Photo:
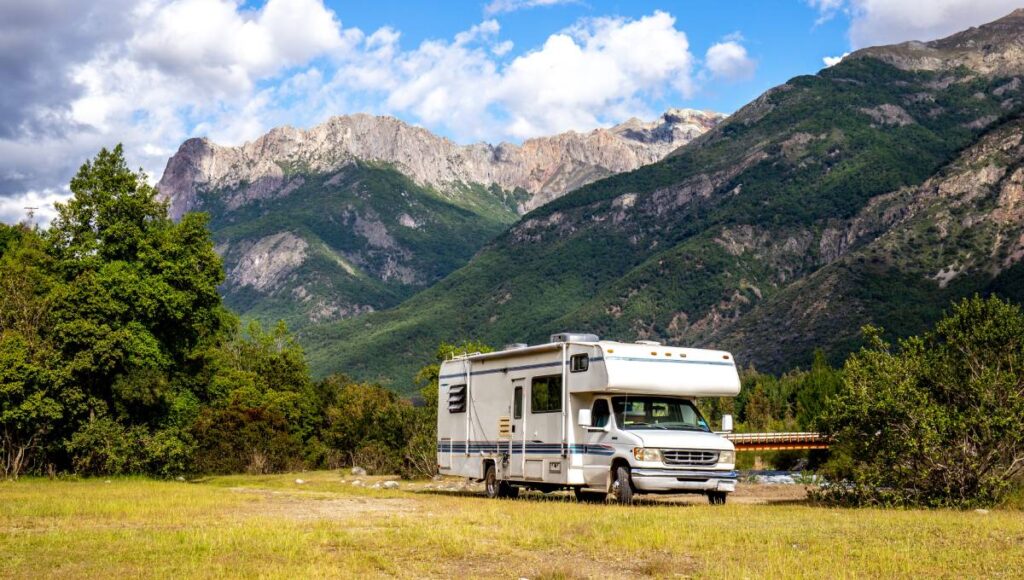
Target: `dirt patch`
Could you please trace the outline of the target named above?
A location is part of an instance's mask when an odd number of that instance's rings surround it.
[[[243,488],[236,488],[231,491],[262,496],[263,501],[253,502],[248,506],[249,515],[269,516],[303,521],[316,520],[350,519],[357,516],[402,515],[413,513],[419,509],[420,503],[412,499],[365,497],[355,497],[339,498],[333,494],[282,492]]]
[[[736,491],[730,494],[728,498],[728,503],[747,505],[762,505],[774,503],[792,503],[806,500],[808,487],[803,485],[767,484],[741,484],[737,485]],[[701,495],[680,495],[678,496],[654,496],[655,502],[664,503],[707,504],[707,499]]]

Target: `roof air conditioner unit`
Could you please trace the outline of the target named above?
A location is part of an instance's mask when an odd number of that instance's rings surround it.
[[[563,333],[552,334],[550,337],[550,342],[554,343],[565,342],[598,342],[599,338],[596,334],[584,333],[563,332]]]

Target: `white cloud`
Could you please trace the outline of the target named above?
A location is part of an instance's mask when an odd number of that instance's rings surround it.
[[[102,147],[124,142],[132,165],[142,165],[155,179],[170,153],[198,126],[217,127],[219,133],[237,139],[250,138],[267,127],[250,113],[260,105],[261,85],[274,81],[299,66],[319,58],[344,58],[362,39],[362,32],[342,28],[336,16],[318,0],[268,0],[259,10],[245,8],[235,0],[131,0],[116,0],[120,4],[40,1],[34,6],[4,13],[16,17],[0,23],[1,60],[26,61],[26,75],[0,67],[0,86],[26,87],[26,80],[50,75],[47,84],[27,90],[1,90],[0,139],[0,196],[25,195],[34,191],[54,191],[65,185],[79,164]],[[23,39],[50,38],[45,44]]]
[[[7,223],[25,222],[31,224],[48,225],[57,214],[53,203],[66,201],[71,194],[66,191],[46,190],[42,191],[29,191],[12,197],[0,196],[0,222]],[[32,219],[28,218],[31,213]]]
[[[119,0],[119,24],[83,39],[62,29],[46,29],[55,12],[19,17],[9,24],[0,21],[0,47],[9,47],[29,63],[17,70],[7,66],[11,54],[0,53],[0,154],[0,220],[12,221],[23,215],[22,207],[49,203],[66,194],[66,184],[79,165],[102,147],[124,142],[131,166],[142,166],[155,182],[169,157],[186,137],[204,135],[224,144],[240,144],[278,125],[310,126],[332,115],[358,112],[392,114],[462,140],[514,140],[573,129],[586,130],[634,116],[654,116],[650,102],[686,99],[712,78],[731,79],[749,75],[753,65],[735,34],[708,50],[705,69],[698,69],[687,38],[672,15],[661,11],[639,18],[590,18],[549,36],[542,44],[515,56],[496,19],[488,19],[446,40],[430,39],[410,48],[401,46],[401,32],[385,26],[370,33],[347,27],[319,0],[270,0],[255,10],[236,0]],[[19,44],[11,39],[51,37],[74,39],[73,45],[49,55],[38,42]],[[52,73],[45,84],[18,91],[32,71],[42,68]],[[108,13],[78,11],[65,19],[71,28]],[[28,19],[39,24],[29,35],[23,31]]]
[[[559,5],[564,4],[575,4],[580,0],[493,0],[484,7],[485,13],[489,15],[512,12],[535,7]]]
[[[674,27],[676,19],[663,11],[636,20],[609,18],[590,20],[569,31],[549,37],[542,48],[516,58],[504,71],[495,97],[509,113],[508,132],[517,137],[527,137],[574,128],[590,128],[614,119],[620,120],[628,114],[644,114],[644,96],[673,92],[685,97],[695,90],[692,72],[694,62],[686,35]]]
[[[838,13],[843,6],[844,0],[807,0],[808,5],[818,10],[820,14],[819,18],[816,22],[816,24],[821,24],[830,20]]]
[[[851,47],[856,48],[915,40],[925,41],[943,37],[964,29],[993,21],[1021,7],[1021,0],[929,0],[925,2],[918,0],[808,0],[809,4],[819,10],[822,18],[830,18],[841,10],[849,16],[851,21],[849,32]]]
[[[836,56],[827,56],[822,58],[823,62],[826,67],[832,67],[840,62],[851,53],[845,51],[842,55]]]
[[[756,62],[749,57],[745,48],[737,40],[727,40],[713,45],[707,50],[705,57],[705,65],[713,76],[728,80],[744,80],[752,77],[756,68]]]

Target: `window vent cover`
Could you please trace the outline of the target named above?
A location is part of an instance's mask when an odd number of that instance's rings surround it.
[[[466,385],[455,385],[448,388],[448,411],[451,413],[462,413],[466,412]]]

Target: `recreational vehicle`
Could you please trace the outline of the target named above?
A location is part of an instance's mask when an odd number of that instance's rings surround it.
[[[499,352],[466,354],[444,361],[440,368],[438,418],[438,465],[440,473],[484,481],[489,497],[515,497],[521,487],[547,491],[571,488],[580,500],[598,501],[607,498],[629,504],[637,493],[705,493],[712,504],[723,504],[736,485],[735,450],[731,442],[715,433],[695,405],[694,398],[736,396],[741,386],[733,357],[728,352],[663,346],[655,342],[620,343],[600,340],[592,334],[553,334],[549,343],[533,346],[513,345]],[[731,431],[732,416],[724,416],[722,431]]]

